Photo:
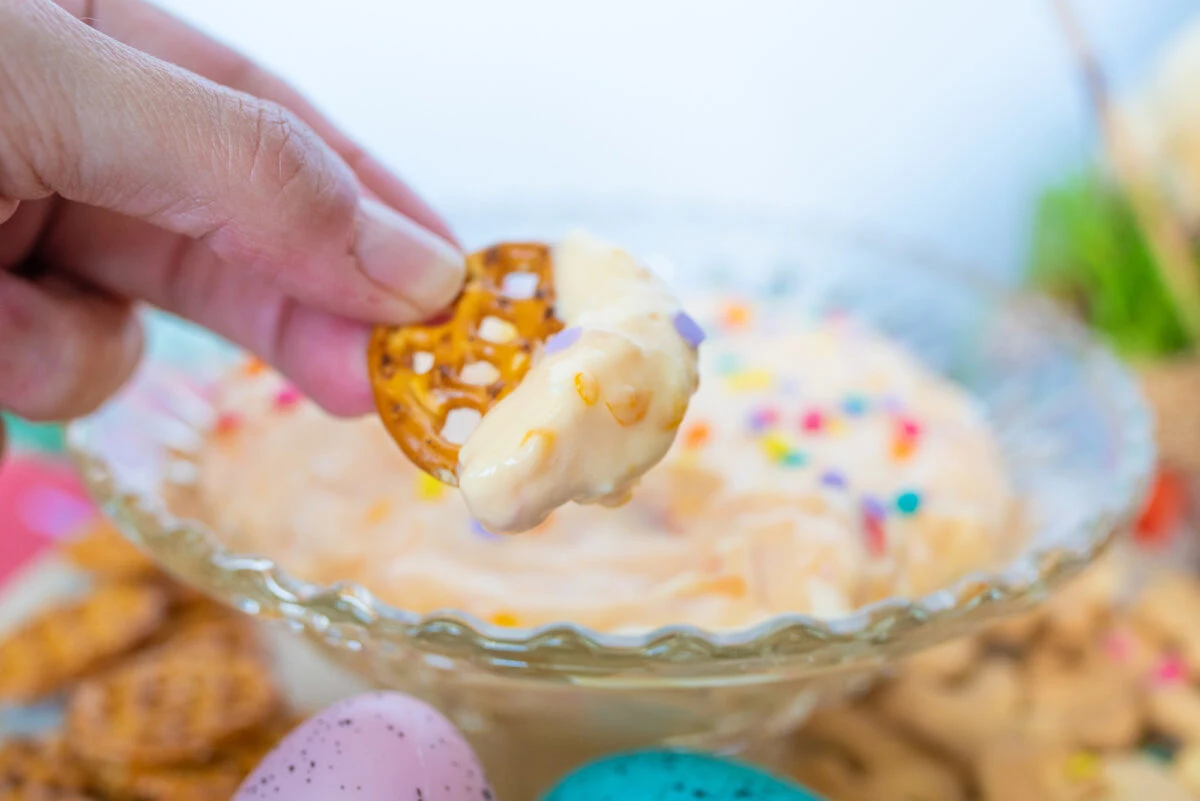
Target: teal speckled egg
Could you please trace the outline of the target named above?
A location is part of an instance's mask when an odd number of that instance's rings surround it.
[[[792,783],[751,767],[719,758],[695,753],[663,750],[641,752],[609,758],[588,765],[566,777],[545,797],[543,801],[823,801],[818,796]]]

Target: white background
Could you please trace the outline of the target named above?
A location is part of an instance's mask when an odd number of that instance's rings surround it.
[[[894,230],[946,252],[1011,273],[1022,263],[1032,200],[1040,184],[1083,162],[1091,146],[1090,125],[1071,60],[1043,0],[430,0],[163,0],[164,6],[253,56],[303,89],[340,124],[436,203],[449,210],[463,198],[530,197],[561,193],[639,198],[656,197],[803,208]],[[1103,57],[1123,85],[1148,68],[1150,53],[1200,5],[1199,0],[1075,0]]]

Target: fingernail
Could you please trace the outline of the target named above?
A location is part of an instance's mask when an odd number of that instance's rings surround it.
[[[465,273],[465,257],[457,248],[398,212],[370,197],[361,197],[359,205],[356,251],[359,264],[364,273],[380,285],[394,292],[425,313],[434,313],[449,304],[461,289]]]

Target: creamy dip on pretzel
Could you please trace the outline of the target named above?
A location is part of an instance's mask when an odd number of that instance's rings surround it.
[[[626,502],[640,477],[661,460],[671,446],[697,385],[698,329],[660,279],[625,252],[584,232],[571,233],[553,249],[556,316],[568,327],[550,339],[521,383],[484,416],[460,450],[458,477],[462,497],[477,520],[492,531],[524,531],[542,522],[553,510],[570,501],[615,506]]]
[[[477,522],[461,494],[419,471],[399,452],[377,418],[346,422],[329,417],[274,375],[255,364],[230,376],[218,391],[218,424],[197,455],[196,483],[185,492],[233,550],[268,555],[302,578],[317,582],[356,580],[390,604],[420,613],[456,609],[498,625],[523,627],[563,621],[624,633],[675,623],[719,629],[743,627],[789,611],[835,617],[876,599],[927,593],[972,570],[992,566],[1015,549],[1014,498],[993,433],[977,404],[956,385],[928,371],[907,352],[850,318],[804,319],[791,308],[780,314],[732,298],[683,298],[709,337],[700,351],[700,384],[668,454],[644,478],[623,507],[564,504],[531,531],[513,538],[493,535]]]

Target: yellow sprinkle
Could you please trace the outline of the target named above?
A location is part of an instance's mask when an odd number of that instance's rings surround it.
[[[688,408],[688,403],[686,399],[678,399],[673,410],[672,415],[663,425],[663,431],[673,431],[679,428],[685,418]]]
[[[373,504],[367,511],[364,517],[364,521],[366,525],[371,526],[381,523],[387,516],[391,509],[391,503],[386,500],[380,500]]]
[[[599,387],[595,377],[590,374],[583,372],[578,372],[574,378],[574,384],[578,395],[587,406],[591,406],[599,399]]]
[[[525,434],[520,444],[523,447],[532,442],[534,443],[532,447],[535,448],[539,459],[543,461],[549,457],[553,450],[555,443],[555,433],[544,429],[532,429]]]
[[[761,443],[764,451],[769,458],[774,460],[783,458],[791,449],[790,445],[784,438],[777,434],[769,434],[762,439]]]
[[[1078,752],[1068,757],[1065,768],[1068,779],[1072,781],[1085,781],[1094,777],[1098,772],[1100,763],[1096,755],[1086,752]]]
[[[416,485],[416,492],[418,499],[428,501],[438,500],[446,490],[446,485],[436,479],[427,473],[422,472],[417,474]]]
[[[508,627],[516,627],[520,625],[519,618],[514,613],[508,612],[497,612],[490,617],[490,622],[497,626]]]
[[[756,369],[732,373],[725,378],[728,389],[732,391],[749,391],[769,389],[772,385],[774,380],[774,374],[767,370]]]
[[[610,401],[606,401],[606,405],[610,413],[621,426],[626,427],[640,423],[645,417],[649,409],[651,398],[651,393],[627,388],[621,395]]]

